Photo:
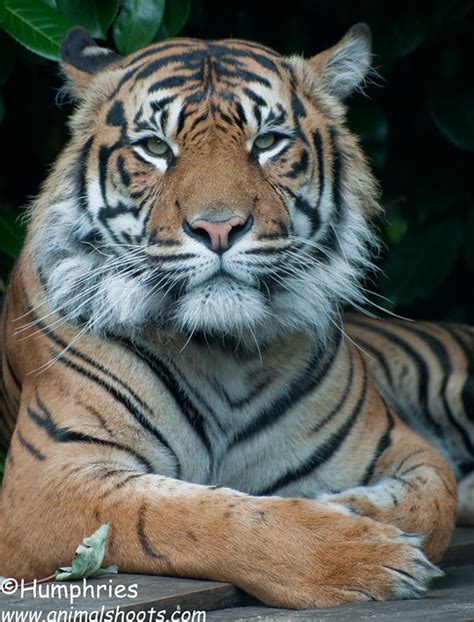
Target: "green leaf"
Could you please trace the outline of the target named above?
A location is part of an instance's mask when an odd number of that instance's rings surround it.
[[[23,242],[25,230],[25,226],[19,219],[18,211],[2,209],[0,212],[0,251],[11,257],[15,258],[21,249]]]
[[[439,130],[448,140],[459,148],[470,151],[474,151],[474,88],[470,88],[461,82],[457,81],[450,82],[445,81],[430,95],[429,104],[433,121]]]
[[[384,265],[383,269],[385,276],[380,283],[380,289],[382,294],[400,305],[408,305],[419,299],[427,298],[436,292],[449,275],[459,254],[463,238],[463,223],[457,219],[450,219],[420,228],[411,227],[403,237],[399,245],[392,249]]]
[[[57,570],[55,576],[55,580],[60,581],[76,580],[86,578],[96,577],[109,572],[117,573],[118,569],[115,565],[104,568],[101,567],[105,552],[109,527],[109,522],[107,521],[96,531],[91,536],[84,538],[82,543],[78,546],[71,567],[62,567]]]
[[[474,208],[470,210],[467,220],[465,229],[464,248],[464,255],[468,264],[470,269],[474,271]]]
[[[4,0],[0,0],[0,23],[5,19],[6,13],[5,3]]]
[[[110,26],[117,11],[118,5],[118,0],[58,0],[58,6],[59,10],[64,17],[72,23],[80,25],[87,29],[93,37],[105,39],[107,31]]]
[[[161,25],[163,20],[165,5],[165,0],[124,0],[121,9],[114,23],[113,30],[113,37],[119,51],[123,54],[129,54],[147,45],[153,40]]]
[[[189,17],[191,5],[191,0],[167,0],[164,16],[164,24],[169,37],[174,37],[180,32],[186,23]]]
[[[71,26],[69,22],[45,3],[37,0],[5,0],[6,15],[2,25],[6,32],[28,49],[43,57],[53,60],[57,60],[59,55],[59,45],[65,33]]]

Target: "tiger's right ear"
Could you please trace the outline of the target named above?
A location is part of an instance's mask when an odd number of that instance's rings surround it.
[[[93,75],[110,65],[119,62],[123,57],[108,48],[100,47],[91,36],[88,31],[81,27],[74,27],[67,32],[61,44],[60,53],[62,62],[62,66],[71,87],[74,95],[81,97],[81,93],[87,88]]]

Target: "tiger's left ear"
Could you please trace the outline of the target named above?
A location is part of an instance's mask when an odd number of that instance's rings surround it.
[[[110,49],[98,46],[87,30],[81,27],[75,27],[67,32],[61,44],[60,53],[62,62],[62,66],[76,96],[80,97],[82,92],[86,89],[93,75],[94,75],[110,65],[119,62],[123,57],[117,54]]]
[[[371,63],[371,35],[369,27],[362,22],[353,26],[337,44],[303,62],[306,66],[303,72],[299,62],[295,68],[303,74],[305,82],[310,79],[315,86],[321,87],[330,93],[342,99],[361,86],[370,69]],[[313,69],[312,76],[308,76],[308,68]]]

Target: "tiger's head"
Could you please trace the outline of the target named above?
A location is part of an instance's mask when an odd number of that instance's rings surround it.
[[[147,330],[234,336],[270,341],[283,332],[303,329],[324,339],[344,304],[361,300],[360,282],[369,262],[373,238],[367,222],[377,209],[377,188],[355,137],[346,129],[344,99],[362,83],[370,68],[370,35],[366,25],[357,25],[335,46],[307,60],[297,56],[284,57],[259,44],[239,40],[203,41],[183,38],[156,43],[125,58],[97,45],[84,29],[74,28],[62,43],[63,68],[77,107],[71,121],[71,140],[59,158],[34,205],[27,248],[37,271],[49,306],[71,322],[83,324],[96,333],[129,333]]]

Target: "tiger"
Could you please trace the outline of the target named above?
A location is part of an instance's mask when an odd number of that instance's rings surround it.
[[[379,188],[358,141],[347,125],[347,97],[363,87],[371,72],[371,38],[368,26],[358,23],[333,46],[310,58],[283,56],[261,44],[238,39],[208,40],[178,38],[157,42],[124,57],[99,44],[80,26],[68,31],[60,48],[66,91],[74,101],[69,140],[30,207],[25,244],[10,277],[4,304],[2,331],[2,439],[7,452],[0,508],[0,575],[30,580],[46,576],[70,561],[80,540],[108,520],[111,527],[103,564],[116,564],[120,571],[227,581],[269,605],[290,608],[315,608],[347,603],[421,597],[441,571],[438,567],[456,521],[474,524],[473,329],[464,325],[420,323],[342,313],[365,307],[365,280],[379,249],[373,221],[380,212]]]

